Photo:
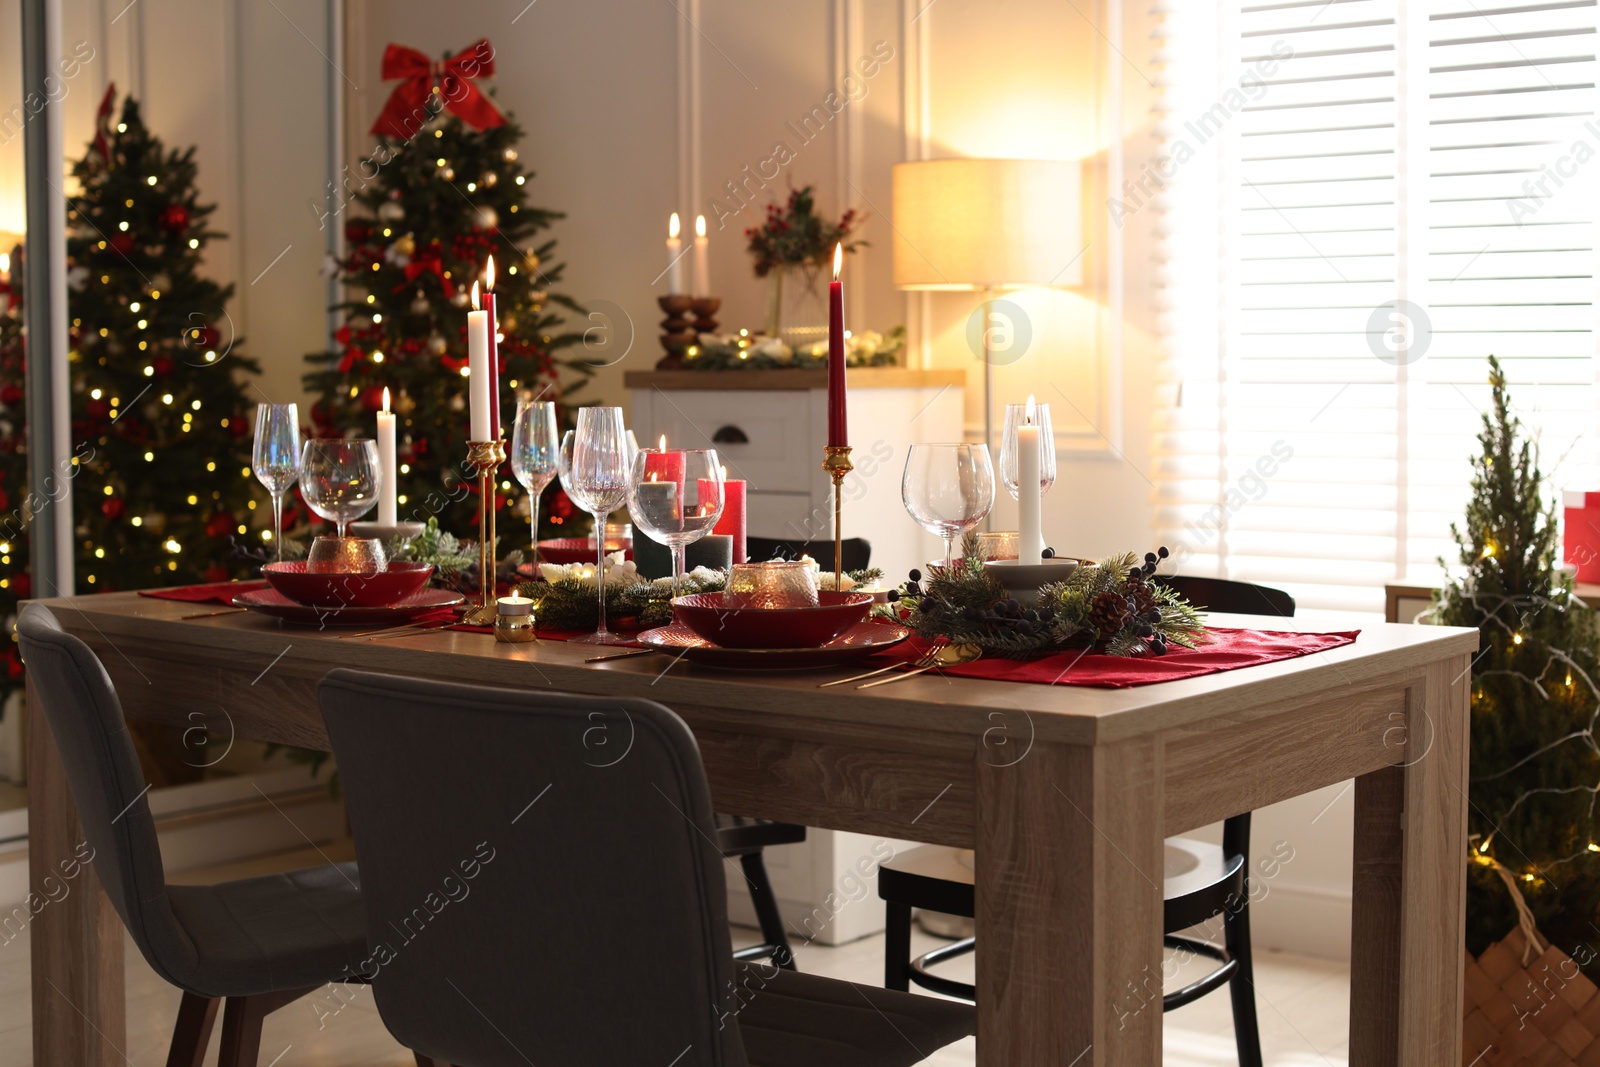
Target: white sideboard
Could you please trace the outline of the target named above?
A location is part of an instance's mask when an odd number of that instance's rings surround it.
[[[629,371],[624,380],[631,393],[631,424],[641,444],[653,444],[664,434],[671,447],[716,447],[727,462],[729,477],[746,480],[748,534],[774,538],[827,539],[833,534],[831,482],[821,468],[826,432],[826,374],[819,370],[683,371]],[[845,479],[843,536],[866,538],[872,545],[872,565],[883,568],[887,582],[902,581],[907,570],[937,554],[939,542],[912,524],[901,503],[900,480],[909,444],[961,439],[964,376],[959,372],[897,368],[859,368],[849,371],[849,427],[855,470]]]

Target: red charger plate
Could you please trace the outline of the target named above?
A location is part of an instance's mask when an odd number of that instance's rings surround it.
[[[779,608],[732,608],[724,606],[722,592],[683,595],[672,601],[675,621],[683,624],[703,638],[722,648],[762,649],[794,649],[819,647],[834,639],[865,619],[874,602],[872,594],[824,591],[818,594],[819,604],[815,607]]]
[[[708,642],[682,623],[645,631],[635,638],[641,645],[684,657],[691,662],[714,668],[753,670],[792,670],[830,667],[850,663],[897,644],[909,637],[912,631],[897,624],[862,620],[820,647],[781,649],[723,648]]]
[[[380,572],[336,573],[308,573],[304,561],[265,564],[261,572],[273,589],[289,600],[309,607],[360,608],[385,607],[396,604],[415,594],[424,587],[434,571],[434,565],[414,562],[393,562]]]
[[[232,602],[234,606],[280,618],[297,624],[321,626],[327,625],[398,624],[425,614],[460,604],[466,599],[461,593],[442,589],[424,589],[397,603],[378,607],[315,607],[296,603],[274,590],[265,589],[237,595]]]

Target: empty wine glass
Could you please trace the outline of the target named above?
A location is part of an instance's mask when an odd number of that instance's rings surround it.
[[[720,459],[714,449],[680,450],[639,449],[633,464],[627,500],[629,513],[638,529],[659,542],[667,544],[672,554],[672,597],[680,596],[686,545],[710,533],[721,514],[724,502],[723,478]]]
[[[538,533],[540,500],[543,490],[556,475],[560,462],[560,454],[557,442],[557,418],[554,403],[546,401],[528,400],[519,405],[513,429],[510,461],[514,475],[530,496],[529,505],[532,534],[532,558],[534,573],[538,574]]]
[[[571,498],[571,469],[575,435],[575,430],[567,430],[562,434],[557,459],[557,474],[563,489]]]
[[[1007,404],[1005,408],[1000,461],[1000,479],[1014,500],[1018,498],[1018,427],[1033,426],[1037,428],[1038,440],[1044,445],[1038,451],[1040,487],[1042,492],[1048,492],[1055,482],[1057,474],[1053,432],[1049,404],[1034,404],[1031,395],[1027,404]]]
[[[345,538],[347,523],[364,515],[378,502],[379,464],[376,442],[370,439],[313,439],[305,442],[302,455],[301,490],[308,506],[322,518],[337,523],[338,537]]]
[[[923,529],[945,539],[945,568],[953,563],[955,541],[982,522],[992,508],[995,494],[994,471],[986,444],[940,443],[911,445],[902,480],[902,500],[909,514]]]
[[[252,464],[253,473],[268,491],[272,500],[274,525],[273,536],[277,551],[277,561],[282,563],[282,514],[284,497],[301,474],[301,440],[296,403],[278,404],[258,403]]]
[[[610,633],[607,628],[606,607],[606,517],[627,499],[631,472],[626,464],[627,448],[621,407],[584,407],[579,410],[569,474],[563,481],[569,496],[593,518],[596,532],[597,562],[598,628],[595,633],[575,640],[580,643],[605,644],[625,643],[627,639]]]

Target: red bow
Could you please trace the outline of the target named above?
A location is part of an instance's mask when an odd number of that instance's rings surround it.
[[[94,148],[104,162],[110,163],[110,148],[109,143],[111,135],[110,118],[113,112],[116,89],[113,82],[107,88],[97,111],[95,127]]]
[[[478,131],[503,126],[506,120],[485,94],[470,82],[476,77],[494,75],[494,50],[485,38],[458,54],[441,62],[433,61],[417,50],[391,43],[386,49],[382,64],[383,80],[401,79],[372,128],[372,133],[409,141],[438,111],[430,98],[437,86],[444,107]]]
[[[442,291],[447,296],[454,296],[455,289],[450,279],[446,276],[441,256],[438,251],[431,249],[417,252],[410,258],[403,270],[405,281],[400,285],[396,286],[394,291],[398,292],[406,288],[424,274],[431,273],[438,277]]]

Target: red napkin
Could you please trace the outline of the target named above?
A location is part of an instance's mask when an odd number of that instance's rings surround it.
[[[955,676],[1043,684],[1056,684],[1106,688],[1123,688],[1194,677],[1308,655],[1353,643],[1361,631],[1301,633],[1225,628],[1207,628],[1208,642],[1195,649],[1174,648],[1167,655],[1127,657],[1071,650],[1026,660],[986,657],[968,664],[939,668],[941,673]],[[908,661],[917,658],[927,646],[914,638],[879,656]]]
[[[224,605],[231,605],[234,597],[240,594],[259,590],[268,587],[265,580],[249,580],[145,590],[140,590],[139,595],[154,598],[192,603],[216,603]]]

